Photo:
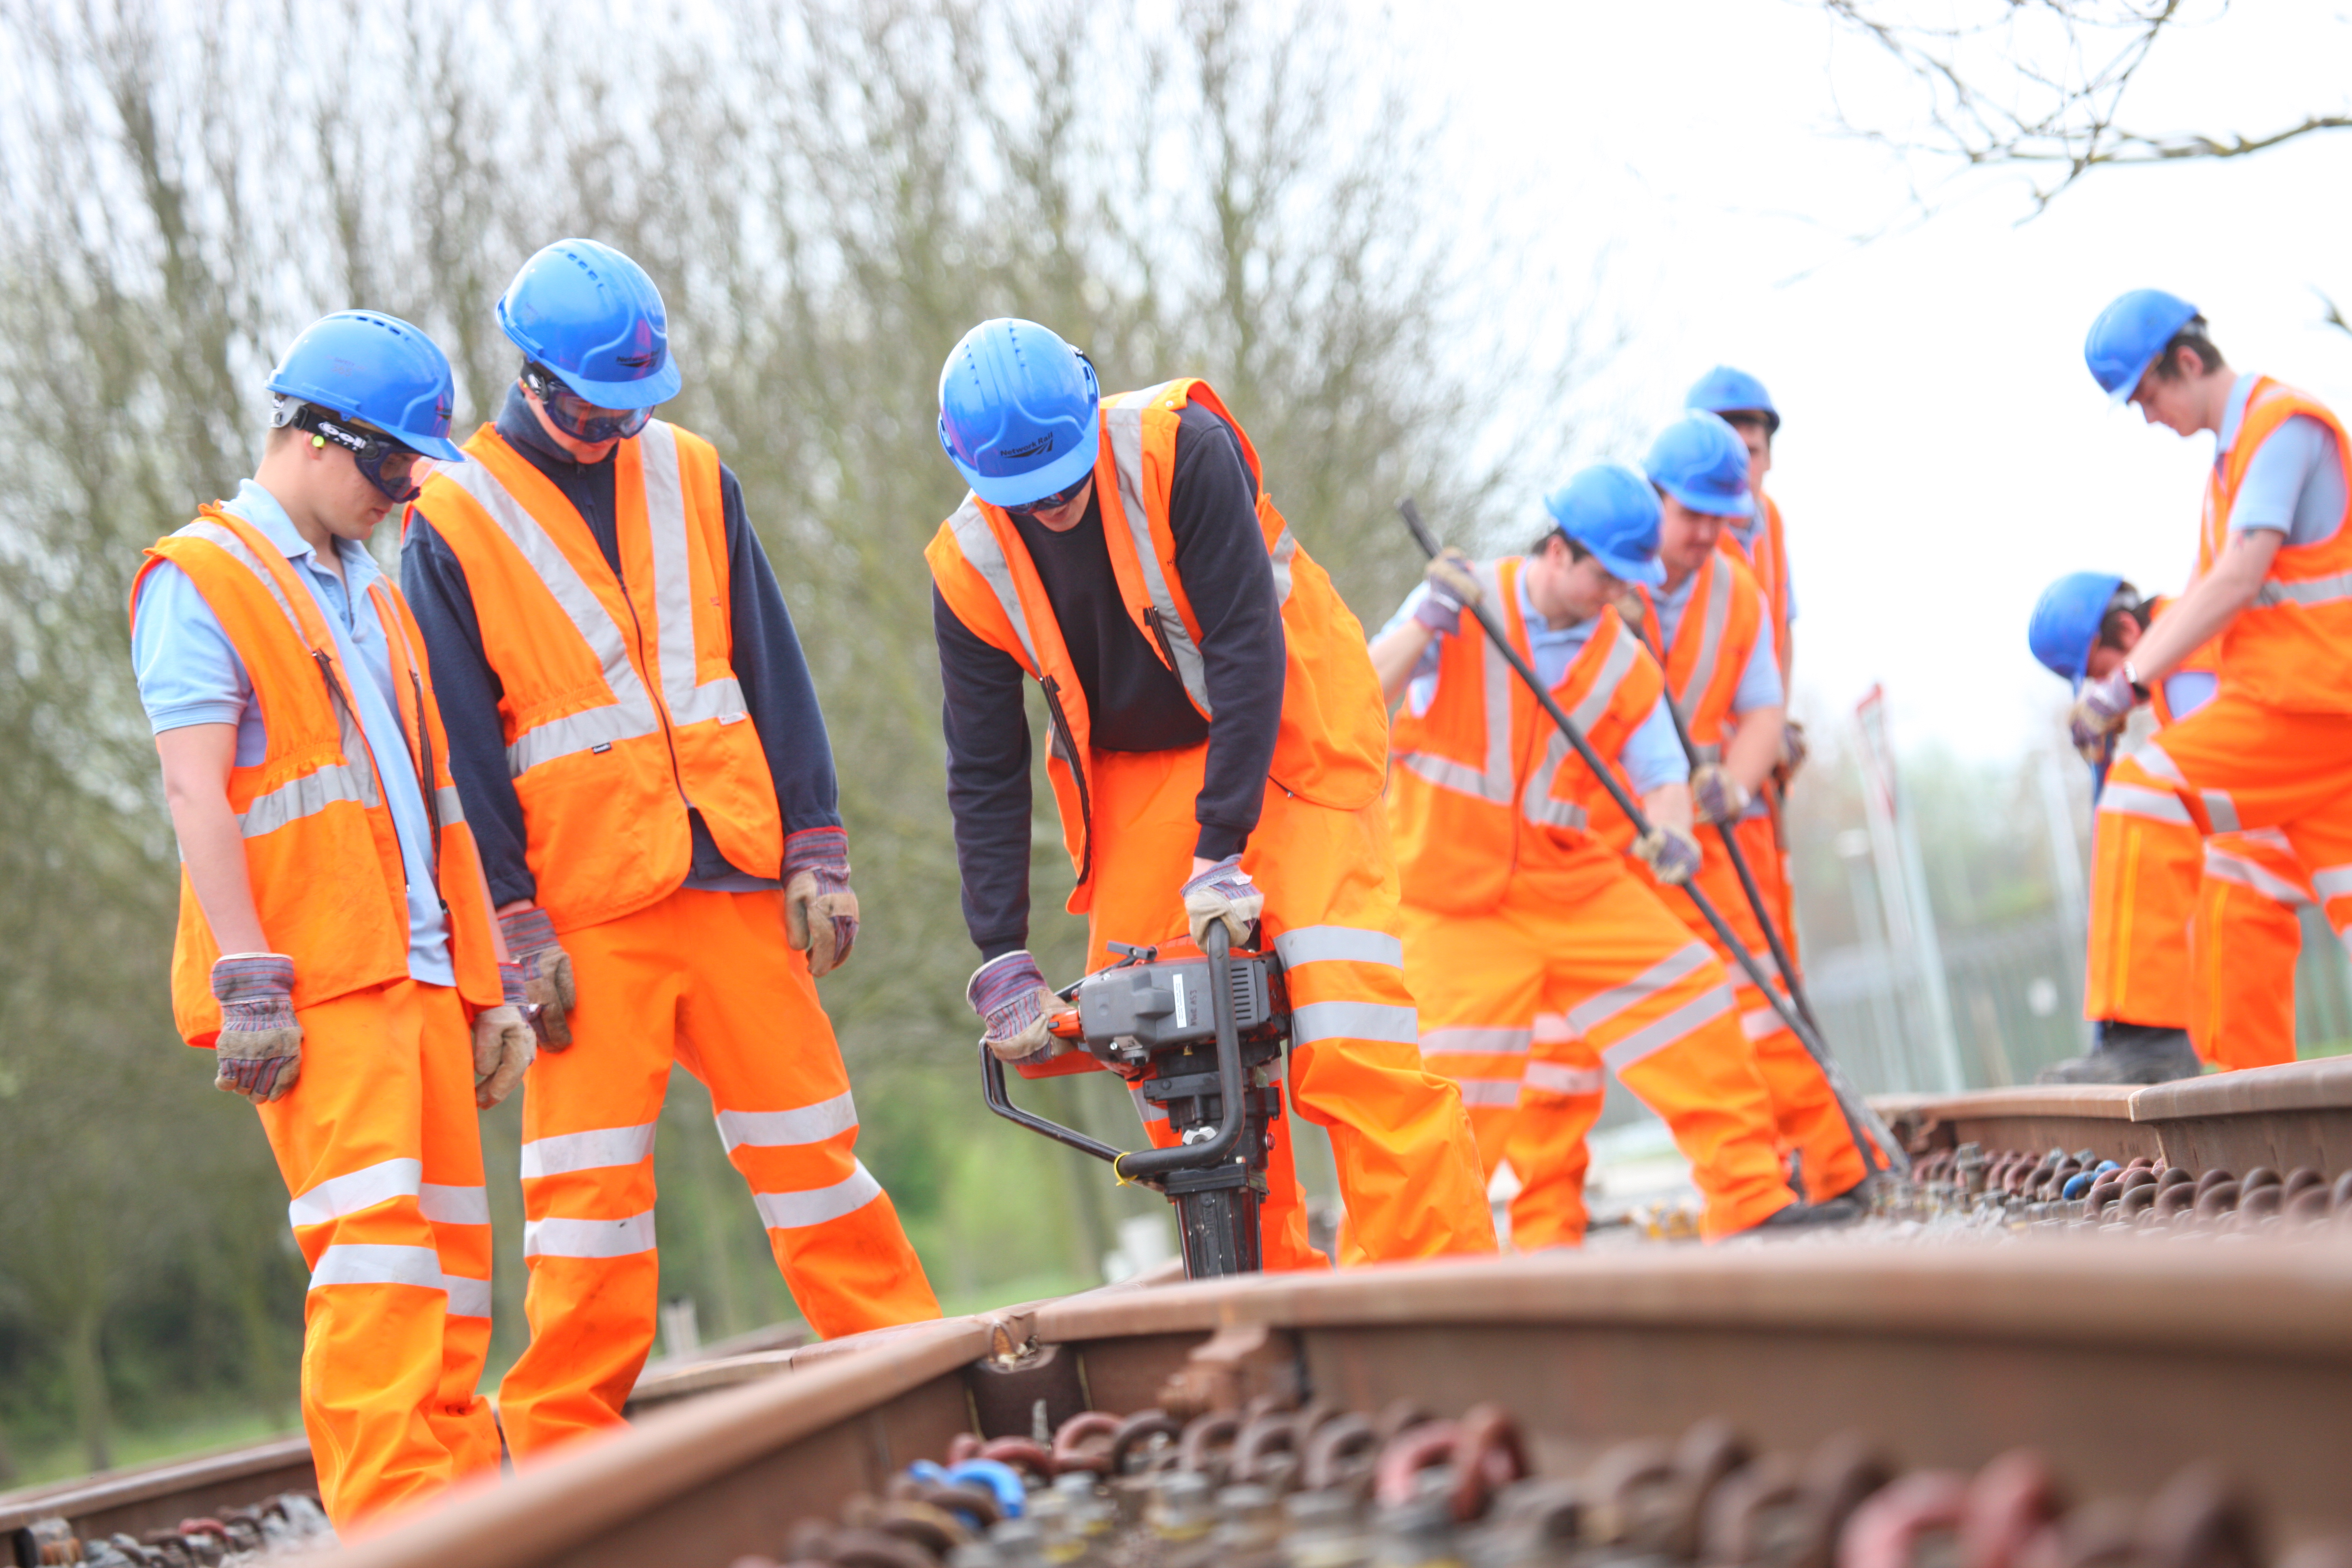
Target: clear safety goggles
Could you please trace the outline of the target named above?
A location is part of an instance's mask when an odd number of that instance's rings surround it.
[[[521,382],[538,399],[557,429],[574,439],[591,445],[636,436],[651,419],[650,407],[617,411],[593,405],[572,392],[560,378],[542,365],[528,363],[522,370]]]
[[[1013,515],[1032,516],[1041,511],[1055,510],[1068,504],[1076,499],[1093,478],[1091,472],[1061,491],[1027,501],[1006,506],[1003,510]]]
[[[387,499],[398,505],[414,501],[422,494],[418,482],[429,459],[386,433],[312,404],[297,402],[281,396],[273,414],[273,426],[295,427],[311,435],[315,443],[332,442],[352,453],[358,470]]]

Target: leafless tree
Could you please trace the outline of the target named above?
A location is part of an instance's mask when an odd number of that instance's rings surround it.
[[[1876,45],[1919,84],[1928,101],[1927,134],[1871,132],[1901,148],[1953,159],[1969,167],[2019,167],[2031,171],[2037,211],[2094,170],[2251,156],[2306,137],[2352,128],[2352,102],[2286,112],[2253,131],[2162,128],[2133,115],[2132,89],[2155,58],[2188,52],[2232,9],[2226,0],[1960,0],[1935,22],[1919,20],[1920,8],[1894,0],[1822,0],[1839,26]],[[2349,40],[2342,19],[2320,24],[2324,46],[2342,50]]]

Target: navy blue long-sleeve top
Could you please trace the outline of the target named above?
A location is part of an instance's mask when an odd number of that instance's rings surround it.
[[[449,762],[497,905],[536,899],[535,881],[526,862],[526,821],[508,770],[506,742],[498,708],[503,687],[485,656],[477,613],[463,567],[421,504],[413,510],[403,549],[402,584],[423,632],[450,745]],[[808,667],[772,566],[746,516],[739,479],[722,464],[721,488],[730,594],[731,663],[774,783],[784,834],[839,826],[837,785],[829,742]],[[580,513],[617,577],[621,566],[614,503],[614,459],[582,465],[548,439],[519,386],[511,389],[495,425],[499,434],[555,487]],[[729,864],[697,811],[690,815],[694,856],[685,886],[738,892],[779,885]]]
[[[1092,749],[1117,752],[1176,751],[1207,742],[1203,785],[1195,800],[1196,855],[1213,861],[1242,851],[1257,823],[1276,738],[1285,686],[1286,647],[1273,573],[1255,510],[1256,487],[1231,426],[1206,408],[1193,405],[1181,411],[1169,504],[1178,572],[1196,617],[1212,720],[1204,720],[1128,612],[1108,553],[1097,496],[1074,529],[1057,535],[1027,517],[1013,519],[1038,572],[1087,700]],[[1031,828],[1031,742],[1019,663],[965,627],[934,588],[934,622],[941,665],[949,787],[968,930],[985,961],[1025,946],[1028,937]]]

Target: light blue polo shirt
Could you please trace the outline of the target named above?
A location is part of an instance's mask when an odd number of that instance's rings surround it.
[[[382,574],[363,544],[337,540],[342,581],[322,569],[274,495],[249,478],[225,508],[255,526],[294,566],[318,603],[344,670],[367,677],[352,682],[360,724],[372,752],[401,848],[406,876],[410,934],[409,972],[413,980],[454,986],[446,921],[433,873],[429,823],[417,771],[400,721],[386,632],[366,595]],[[240,767],[259,763],[266,753],[265,721],[246,667],[214,611],[184,571],[161,561],[142,582],[135,614],[132,652],[140,691],[154,732],[205,723],[232,723],[238,727],[235,760]]]
[[[2299,415],[2286,420],[2268,436],[2250,460],[2229,521],[2231,533],[2264,530],[2284,533],[2288,546],[2305,546],[2325,542],[2337,532],[2346,515],[2347,489],[2341,458],[2331,433],[2317,420]],[[2215,456],[2216,469],[2230,457],[2259,375],[2242,373],[2228,395]]]
[[[1620,759],[1637,795],[1645,795],[1666,784],[1689,782],[1689,767],[1662,695],[1642,723],[1627,736]],[[1588,619],[1559,629],[1551,628],[1532,606],[1524,569],[1517,578],[1521,615],[1528,635],[1531,665],[1547,688],[1556,687],[1590,638],[1595,622]],[[1433,638],[1416,663],[1406,698],[1412,712],[1421,716],[1433,700],[1439,663],[1439,643]],[[1426,583],[1416,586],[1378,635],[1384,636],[1411,619],[1429,591]]]

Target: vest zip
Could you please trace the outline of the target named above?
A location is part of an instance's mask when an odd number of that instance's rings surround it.
[[[1090,876],[1092,846],[1090,800],[1085,768],[1076,750],[1074,735],[1059,699],[1059,688],[1055,677],[1041,677],[1041,683],[1055,737],[1076,782],[1081,816],[1083,853],[1076,880],[1082,887]]]
[[[667,712],[666,700],[656,690],[659,682],[648,683],[648,699],[656,712],[672,766],[673,786],[690,816],[696,808],[684,789],[682,769],[676,749],[671,716]],[[624,577],[616,571],[614,579],[632,618],[632,626],[642,679],[646,664],[642,622]]]
[[[440,860],[443,826],[434,779],[436,772],[428,727],[425,721],[425,694],[420,674],[411,663],[410,672],[415,697],[420,762],[420,784],[428,821],[432,875],[441,910],[445,915],[449,911],[445,890],[440,881]]]
[[[388,791],[373,744],[359,716],[356,702],[350,699],[335,677],[332,660],[325,649],[312,648],[311,652],[325,682],[331,705],[340,704],[351,717],[352,728],[361,738],[379,795],[379,802],[390,818]],[[410,886],[404,854],[400,858],[404,900]],[[400,839],[396,821],[393,825],[396,846]]]

